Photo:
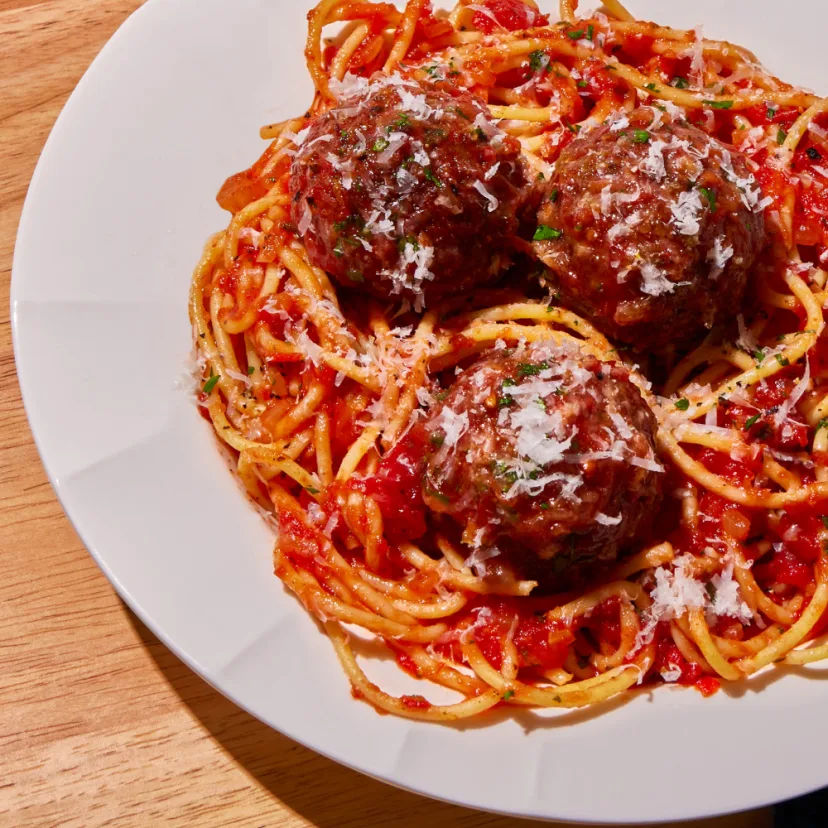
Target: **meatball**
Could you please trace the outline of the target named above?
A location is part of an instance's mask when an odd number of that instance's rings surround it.
[[[483,103],[470,95],[427,88],[393,75],[373,81],[313,122],[295,157],[291,172],[292,216],[313,263],[330,273],[338,282],[382,298],[401,295],[421,310],[424,304],[492,281],[508,264],[509,247],[518,225],[516,213],[525,199],[527,180],[519,143],[494,125]]]
[[[459,375],[444,400],[433,408],[425,427],[431,438],[423,479],[423,499],[432,510],[449,515],[463,527],[463,540],[476,549],[529,550],[535,563],[552,560],[556,573],[577,562],[610,561],[647,526],[660,500],[662,470],[654,449],[655,417],[625,368],[618,363],[601,361],[564,340],[533,345],[523,349],[492,351]]]
[[[643,107],[579,137],[561,152],[540,210],[534,245],[537,254],[550,270],[549,280],[562,302],[588,318],[607,335],[644,351],[673,342],[681,348],[711,326],[738,313],[749,272],[765,242],[764,206],[745,157],[681,119],[672,120],[658,109]]]

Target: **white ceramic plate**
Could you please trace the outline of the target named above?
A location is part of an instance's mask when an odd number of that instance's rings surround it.
[[[121,28],[94,63],[62,113],[38,165],[24,210],[15,257],[12,302],[17,362],[27,410],[45,466],[68,515],[114,587],[170,648],[221,691],[262,720],[314,749],[361,771],[422,793],[476,807],[530,816],[601,822],[648,821],[698,817],[766,804],[828,784],[828,769],[819,747],[828,741],[828,684],[790,672],[751,683],[740,697],[723,692],[706,701],[693,690],[664,689],[603,710],[544,718],[533,727],[530,719],[492,716],[461,728],[422,724],[376,714],[368,705],[354,701],[326,637],[272,574],[270,532],[247,504],[218,452],[210,429],[176,385],[191,343],[186,304],[190,275],[207,235],[227,223],[213,198],[224,177],[249,165],[262,150],[258,126],[301,112],[312,95],[302,58],[307,0],[151,0]],[[828,67],[823,45],[828,9],[820,0],[700,0],[666,4],[657,0],[630,0],[638,14],[683,27],[704,23],[706,34],[743,42],[786,79],[819,88]],[[402,679],[391,661],[381,664],[382,679],[398,690]]]

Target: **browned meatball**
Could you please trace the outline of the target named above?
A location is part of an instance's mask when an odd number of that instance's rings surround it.
[[[623,366],[581,353],[573,344],[548,341],[525,349],[492,351],[459,376],[444,401],[433,408],[426,426],[433,452],[427,458],[423,486],[423,499],[432,510],[450,515],[464,528],[463,541],[476,548],[498,547],[504,552],[512,541],[543,559],[557,558],[552,567],[557,571],[571,563],[587,560],[610,561],[649,522],[660,499],[662,470],[654,452],[655,417]]]
[[[573,141],[560,155],[539,214],[534,246],[537,254],[550,269],[550,280],[563,302],[593,321],[605,334],[642,350],[670,343],[682,346],[716,323],[737,314],[743,297],[748,273],[765,242],[762,197],[749,170],[746,158],[693,126],[645,106]]]
[[[469,94],[452,94],[391,76],[377,79],[314,121],[295,157],[291,172],[292,216],[312,260],[346,286],[358,288],[379,297],[402,296],[420,309],[424,304],[487,283],[499,275],[508,263],[510,244],[517,228],[516,212],[526,196],[526,176],[518,142],[493,125],[483,104]]]

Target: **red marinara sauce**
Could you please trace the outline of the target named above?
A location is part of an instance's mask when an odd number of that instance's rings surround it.
[[[421,537],[426,531],[426,508],[422,498],[421,490],[425,461],[426,432],[420,424],[416,424],[381,460],[375,474],[365,479],[349,481],[348,486],[373,498],[382,513],[385,534],[389,541],[396,543]]]
[[[478,6],[472,19],[474,26],[488,35],[500,28],[510,31],[515,31],[532,27],[548,25],[548,16],[543,15],[520,0],[484,0]]]

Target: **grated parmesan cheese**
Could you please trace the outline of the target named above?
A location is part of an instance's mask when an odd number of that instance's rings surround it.
[[[494,212],[499,205],[499,201],[485,186],[481,181],[476,181],[473,183],[473,187],[488,203],[487,208],[489,212]]]

